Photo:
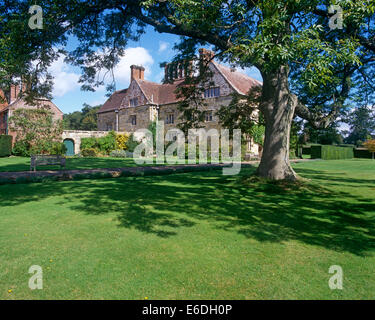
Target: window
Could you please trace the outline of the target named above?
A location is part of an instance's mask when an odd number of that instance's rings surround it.
[[[106,126],[106,131],[111,131],[112,129],[112,124],[108,124],[108,122]]]
[[[204,96],[205,98],[216,97],[220,96],[220,87],[213,87],[211,88],[205,89]]]
[[[208,122],[213,121],[213,112],[211,111],[206,111],[205,117],[205,121]]]
[[[132,125],[136,125],[136,115],[131,115],[130,117],[130,121]]]
[[[168,124],[173,124],[174,122],[174,114],[168,114],[166,118],[166,119],[165,123]]]
[[[133,107],[138,105],[138,98],[137,97],[135,98],[130,99],[130,106]]]

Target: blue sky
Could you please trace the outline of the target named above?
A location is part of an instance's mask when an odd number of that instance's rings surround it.
[[[172,48],[174,43],[178,40],[178,36],[157,33],[152,28],[148,28],[146,32],[139,41],[129,43],[124,56],[115,70],[116,86],[117,90],[128,87],[130,78],[130,65],[135,64],[142,65],[146,68],[145,75],[145,79],[159,83],[162,79],[164,70],[160,66],[160,62],[171,61],[175,53]],[[62,56],[58,61],[54,62],[50,70],[54,78],[53,102],[65,113],[81,110],[83,103],[94,105],[102,104],[107,100],[105,88],[100,88],[95,92],[89,92],[81,91],[78,81],[81,69],[65,64]],[[262,80],[259,72],[255,67],[241,71],[258,80]],[[71,39],[68,45],[68,50],[74,47],[78,44],[76,40]]]

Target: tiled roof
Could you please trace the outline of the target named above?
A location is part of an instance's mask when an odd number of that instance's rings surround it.
[[[157,83],[145,80],[137,80],[137,82],[139,86],[145,95],[147,99],[150,103],[154,103],[159,104],[159,93],[161,85]]]
[[[244,74],[237,71],[234,71],[230,68],[222,65],[215,62],[213,62],[213,63],[221,73],[238,93],[244,95],[248,94],[249,90],[255,87],[263,86],[261,82],[250,77]]]
[[[118,109],[121,104],[122,101],[126,94],[127,90],[128,89],[124,89],[124,90],[115,91],[111,96],[103,105],[99,110],[98,113],[101,113],[116,110],[114,109]]]
[[[177,102],[182,99],[177,98],[175,91],[179,85],[183,82],[182,78],[181,80],[177,80],[172,84],[166,83],[168,84],[160,84],[153,82],[145,80],[136,80],[148,100],[150,104],[151,103],[159,104],[159,105]]]

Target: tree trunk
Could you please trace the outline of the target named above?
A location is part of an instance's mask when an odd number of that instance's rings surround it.
[[[263,86],[260,106],[260,110],[263,114],[265,119],[265,136],[263,153],[260,164],[257,170],[258,176],[273,180],[296,180],[299,178],[290,165],[289,156],[289,145],[291,126],[297,101],[295,96],[290,93],[288,82],[288,78],[289,70],[288,66],[282,66],[275,72],[267,72],[262,74],[263,78]]]

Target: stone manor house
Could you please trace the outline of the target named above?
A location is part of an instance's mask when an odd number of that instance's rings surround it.
[[[184,80],[184,71],[182,67],[175,70],[173,80],[170,79],[172,63],[165,66],[165,79],[169,80],[161,84],[145,80],[144,75],[145,69],[141,66],[132,65],[130,84],[128,88],[114,92],[112,96],[105,102],[98,112],[98,130],[104,131],[108,131],[112,130],[130,133],[142,128],[147,128],[150,123],[157,119],[164,122],[166,131],[177,127],[181,114],[178,108],[178,103],[181,99],[177,98],[175,91]],[[212,81],[213,85],[205,89],[204,96],[207,105],[201,107],[207,111],[203,127],[207,129],[215,128],[219,130],[221,129],[216,113],[221,106],[228,105],[232,99],[231,93],[237,93],[241,95],[246,95],[252,88],[261,86],[262,83],[246,75],[236,71],[231,68],[222,65],[211,59],[215,53],[203,48],[199,50],[200,58],[209,61],[208,68],[213,74]],[[259,154],[258,146],[250,140],[248,142],[248,151],[255,154]]]

